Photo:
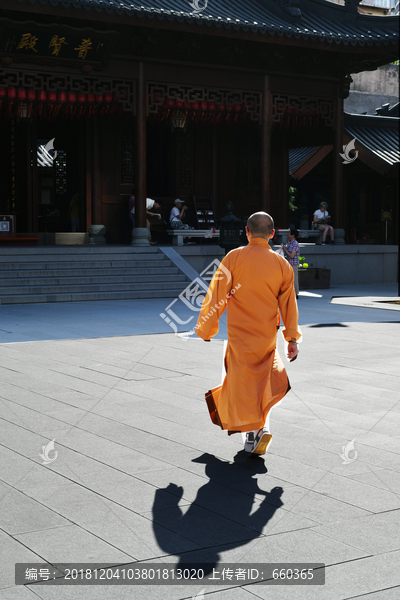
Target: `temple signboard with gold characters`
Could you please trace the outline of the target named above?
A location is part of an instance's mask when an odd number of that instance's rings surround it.
[[[85,29],[80,30],[57,24],[42,26],[32,22],[18,23],[11,21],[3,20],[4,25],[0,30],[0,55],[9,56],[18,61],[18,57],[24,61],[47,58],[62,61],[74,61],[96,65],[104,65],[107,59],[117,35],[113,32],[97,32],[93,30]]]

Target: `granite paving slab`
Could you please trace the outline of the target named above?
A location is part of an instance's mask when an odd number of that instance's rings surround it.
[[[0,549],[7,568],[0,587],[0,600],[41,597],[45,600],[190,600],[203,589],[186,586],[57,587],[27,590],[13,585],[13,564],[19,560],[80,560],[153,561],[169,564],[190,561],[253,563],[303,561],[327,562],[326,586],[309,588],[281,586],[252,585],[234,589],[207,587],[204,598],[291,600],[349,600],[357,597],[391,600],[399,593],[400,433],[399,348],[393,343],[400,331],[398,313],[328,304],[332,295],[360,295],[360,287],[321,291],[318,297],[300,297],[299,308],[304,337],[298,361],[287,368],[293,390],[271,412],[272,443],[266,457],[250,458],[242,451],[241,435],[229,437],[209,421],[203,393],[220,382],[225,326],[211,345],[194,338],[185,342],[172,334],[158,314],[166,307],[158,301],[122,301],[98,303],[72,303],[68,306],[1,307],[0,321],[10,315],[9,334],[0,331],[0,370]],[[57,457],[46,465],[38,453],[54,438]],[[141,323],[136,322],[135,307],[140,305]],[[71,308],[76,322],[70,328]],[[379,351],[371,353],[372,341]]]
[[[117,562],[119,563],[132,561],[132,557],[122,551],[117,547],[113,546],[105,541],[100,537],[94,535],[75,525],[70,525],[47,530],[14,535],[15,539],[31,549],[39,555],[43,557],[43,562],[61,563],[68,562]]]

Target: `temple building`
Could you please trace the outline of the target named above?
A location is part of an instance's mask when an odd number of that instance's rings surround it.
[[[352,74],[377,68],[398,59],[399,17],[363,15],[358,10],[358,0],[346,0],[344,7],[325,0],[261,0],[249,3],[215,0],[83,0],[0,0],[0,123],[2,143],[0,147],[0,209],[3,231],[39,235],[55,232],[86,231],[92,225],[104,225],[108,244],[130,244],[128,197],[136,195],[136,226],[145,227],[145,198],[163,199],[164,219],[176,197],[188,202],[188,220],[197,228],[201,209],[217,218],[226,214],[226,202],[232,201],[235,215],[243,219],[256,210],[268,210],[281,228],[290,222],[289,190],[293,175],[288,159],[299,149],[315,149],[323,155],[325,194],[335,226],[345,229],[347,243],[353,243],[362,193],[370,194],[363,169],[373,163],[383,176],[389,173],[393,223],[398,215],[397,172],[376,160],[364,139],[361,159],[343,165],[343,148],[364,126],[354,118],[344,118],[343,101],[348,95]],[[372,200],[382,210],[389,202],[384,180]],[[305,185],[308,220],[316,204]],[[344,179],[350,175],[351,187],[345,192]],[[390,236],[397,243],[398,231],[392,228]]]

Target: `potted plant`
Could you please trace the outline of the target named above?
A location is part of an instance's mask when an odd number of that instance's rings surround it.
[[[299,267],[298,271],[299,277],[299,290],[320,289],[330,289],[330,282],[331,270],[326,268],[325,266],[321,268],[314,268],[312,264],[305,263],[305,257],[299,257]]]

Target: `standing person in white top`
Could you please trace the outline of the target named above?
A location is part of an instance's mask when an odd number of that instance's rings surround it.
[[[190,230],[195,228],[183,223],[182,220],[184,218],[186,210],[187,210],[187,206],[184,206],[184,202],[177,198],[174,202],[174,206],[171,210],[170,215],[170,224],[172,229],[177,229],[182,230],[180,229]]]
[[[322,245],[325,245],[325,242],[328,232],[331,238],[331,243],[334,244],[334,232],[333,227],[327,224],[331,218],[327,210],[328,206],[327,202],[321,202],[319,209],[315,211],[313,217],[313,221],[314,227],[318,229],[323,232],[322,241]]]
[[[161,219],[161,214],[149,211],[156,211],[160,209],[162,205],[162,201],[155,201],[149,198],[146,198],[146,215],[154,217]],[[131,218],[133,222],[133,226],[135,226],[135,199],[132,195],[129,200],[131,209],[130,214]],[[151,244],[156,243],[151,241],[151,227],[150,222],[146,218],[146,226],[149,231],[149,240]]]

